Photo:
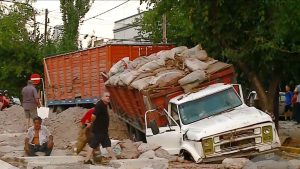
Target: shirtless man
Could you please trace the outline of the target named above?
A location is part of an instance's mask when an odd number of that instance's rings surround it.
[[[54,143],[53,142],[53,137],[50,133],[46,126],[41,125],[42,121],[42,119],[38,116],[33,119],[34,126],[30,127],[28,130],[25,140],[25,144],[24,149],[28,156],[38,156],[34,153],[39,152],[45,152],[45,155],[49,157],[53,148]]]

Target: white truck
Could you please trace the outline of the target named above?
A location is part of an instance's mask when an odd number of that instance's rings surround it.
[[[264,112],[253,107],[248,107],[244,102],[242,97],[238,93],[232,85],[214,84],[196,92],[187,94],[183,94],[173,98],[169,101],[168,110],[164,110],[168,123],[158,126],[156,120],[150,117],[157,110],[148,110],[145,115],[146,133],[146,142],[160,145],[171,154],[179,154],[198,163],[203,162],[207,162],[224,159],[228,154],[231,157],[250,156],[269,153],[274,151],[281,145],[276,128],[270,116]]]

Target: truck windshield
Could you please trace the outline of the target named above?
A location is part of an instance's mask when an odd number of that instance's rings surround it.
[[[239,97],[233,88],[229,88],[220,92],[212,94],[202,98],[188,102],[179,105],[179,110],[181,119],[183,124],[189,124],[208,117],[219,114],[223,112],[228,111],[232,109],[241,105],[242,103],[241,99]]]

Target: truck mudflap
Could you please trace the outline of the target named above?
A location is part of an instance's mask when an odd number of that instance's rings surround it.
[[[212,162],[221,161],[225,159],[226,158],[240,158],[244,157],[245,158],[249,158],[251,159],[258,156],[264,156],[266,159],[271,158],[275,155],[275,154],[280,152],[280,148],[274,148],[272,149],[259,152],[257,151],[259,150],[253,150],[240,151],[235,153],[222,155],[220,156],[211,157],[205,158],[200,161],[203,163],[208,163]]]

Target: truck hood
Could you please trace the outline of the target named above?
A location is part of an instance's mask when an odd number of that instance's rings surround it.
[[[220,133],[253,125],[265,122],[271,122],[272,120],[270,116],[263,112],[253,107],[243,106],[241,106],[229,112],[227,112],[217,115],[206,118],[188,125],[182,126],[182,130],[186,133],[187,138],[191,140],[199,140],[202,138]]]

